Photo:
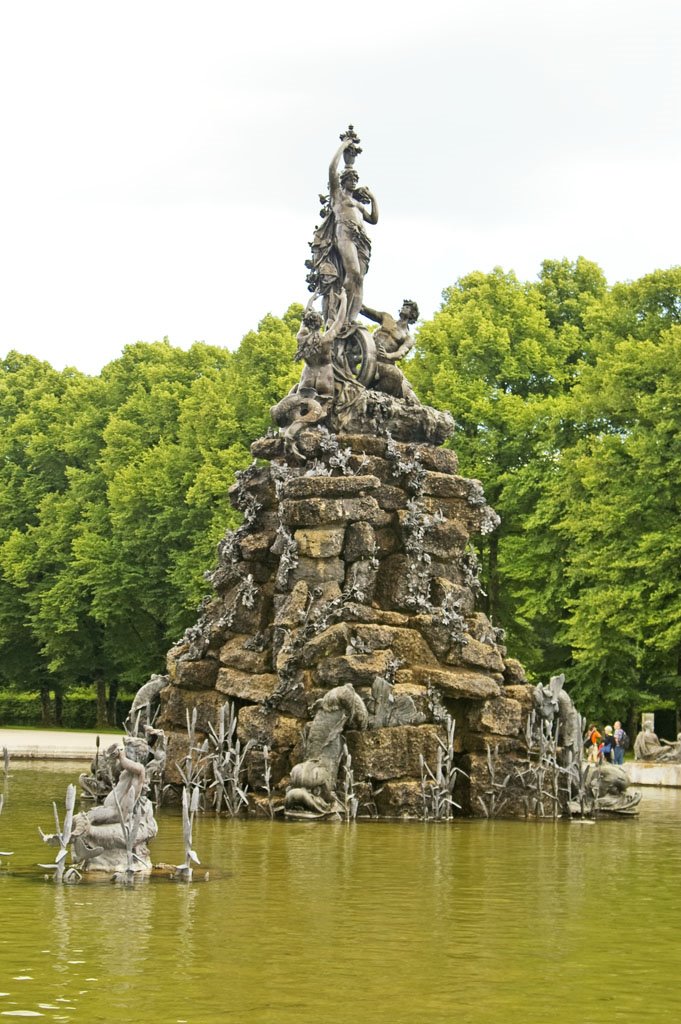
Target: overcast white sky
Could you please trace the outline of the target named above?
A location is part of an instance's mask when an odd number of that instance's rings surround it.
[[[268,312],[282,314],[291,301],[307,301],[304,264],[337,135],[352,121],[361,136],[360,179],[376,193],[380,210],[364,297],[373,307],[394,310],[405,296],[416,298],[425,317],[438,308],[442,289],[470,270],[501,266],[533,279],[543,258],[587,256],[601,265],[611,283],[681,263],[681,4],[676,0],[397,0],[391,3],[351,0],[331,5],[306,0],[235,2],[7,0],[0,12],[0,358],[11,348],[94,374],[129,342],[163,338],[184,347],[197,340],[231,347]]]

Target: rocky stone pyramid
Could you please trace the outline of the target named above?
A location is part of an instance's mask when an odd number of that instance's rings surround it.
[[[507,760],[522,752],[525,723],[534,699],[519,663],[507,656],[502,634],[475,605],[481,589],[471,539],[495,528],[499,520],[486,504],[480,483],[458,475],[457,455],[442,446],[454,430],[451,417],[420,404],[397,365],[413,344],[409,329],[418,316],[417,304],[406,300],[397,318],[369,308],[362,298],[371,247],[363,225],[377,223],[377,204],[370,190],[358,187],[354,162],[361,149],[351,127],[330,163],[328,197],[323,197],[322,224],[314,230],[308,280],[312,293],[298,337],[298,358],[304,363],[300,383],[271,411],[279,431],[252,444],[253,463],[230,490],[232,504],[243,513],[243,525],[220,544],[218,566],[210,576],[215,595],[205,603],[196,626],[169,653],[159,722],[168,735],[167,773],[170,781],[181,781],[175,767],[187,750],[186,716],[195,709],[199,742],[227,700],[233,702],[241,747],[252,741],[243,765],[251,807],[257,809],[272,786],[290,815],[334,815],[348,808],[376,816],[423,816],[433,799],[451,800],[453,778],[460,767],[454,799],[467,814],[481,813],[480,798],[489,787],[488,747]],[[372,332],[359,314],[378,325]]]

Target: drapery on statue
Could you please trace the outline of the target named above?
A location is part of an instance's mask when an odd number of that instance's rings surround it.
[[[312,258],[306,264],[310,270],[308,281],[310,290],[322,294],[322,307],[326,321],[335,319],[340,299],[340,289],[344,287],[347,295],[347,319],[349,324],[354,324],[362,306],[363,282],[369,266],[371,251],[371,242],[364,228],[364,223],[375,225],[378,220],[378,209],[374,195],[366,187],[358,188],[358,175],[354,167],[354,160],[361,151],[358,137],[350,125],[347,132],[341,134],[341,145],[333,156],[329,169],[329,197],[323,197],[322,222],[316,230],[311,244]],[[344,168],[339,174],[339,164],[343,156]]]

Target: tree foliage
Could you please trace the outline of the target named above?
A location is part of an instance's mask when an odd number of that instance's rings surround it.
[[[469,275],[444,292],[442,309],[419,332],[416,357],[409,373],[423,399],[452,411],[460,429],[454,441],[464,474],[479,476],[502,519],[501,529],[480,547],[491,615],[507,629],[512,652],[522,657],[536,678],[564,669],[585,712],[623,716],[626,711],[662,703],[679,704],[681,640],[678,623],[681,465],[677,454],[681,412],[678,344],[681,319],[681,269],[658,271],[633,282],[608,287],[599,267],[581,258],[575,262],[545,260],[537,282],[524,283],[499,270]]]
[[[423,401],[452,411],[459,427],[453,440],[464,475],[480,478],[503,523],[479,544],[489,612],[507,631],[509,652],[523,660],[534,679],[564,670],[577,701],[587,714],[623,717],[630,710],[681,703],[681,516],[681,268],[656,271],[636,281],[609,286],[597,264],[581,259],[544,261],[536,281],[522,282],[510,271],[472,272],[444,291],[441,310],[419,329],[415,355],[405,368]],[[70,370],[59,372],[31,357],[11,352],[0,365],[0,683],[56,693],[77,682],[139,683],[162,666],[163,652],[193,619],[218,539],[238,519],[226,496],[235,472],[250,462],[249,444],[269,426],[269,408],[289,390],[300,373],[292,359],[302,308],[293,305],[282,318],[267,315],[233,352],[198,343],[185,352],[165,342],[130,345],[95,378]]]
[[[76,681],[139,685],[150,672],[161,669],[164,651],[192,620],[205,590],[203,574],[212,565],[217,542],[227,528],[239,520],[226,495],[236,471],[250,463],[249,443],[267,427],[269,406],[291,386],[298,372],[291,364],[302,308],[293,305],[282,320],[268,315],[235,352],[196,343],[186,352],[164,342],[130,345],[95,378],[68,369],[60,373],[33,358],[10,353],[0,368],[0,683],[60,693]]]

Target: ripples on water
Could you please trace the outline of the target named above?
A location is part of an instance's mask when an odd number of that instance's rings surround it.
[[[605,820],[592,824],[461,821],[451,825],[380,823],[310,825],[201,819],[195,830],[195,846],[212,879],[189,886],[158,881],[125,889],[108,883],[59,887],[44,881],[36,863],[47,858],[36,827],[52,828],[51,799],[60,801],[76,770],[40,772],[19,766],[13,769],[5,811],[0,819],[0,848],[14,850],[9,874],[0,868],[0,1021],[29,1016],[57,1022],[143,1022],[147,1024],[478,1024],[600,1024],[604,1021],[675,1022],[681,1020],[681,999],[677,991],[681,828],[681,792],[646,790],[639,820]],[[164,812],[152,858],[177,863],[182,851],[180,818]]]

